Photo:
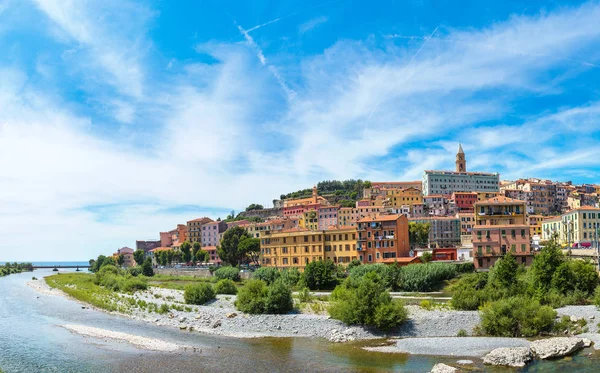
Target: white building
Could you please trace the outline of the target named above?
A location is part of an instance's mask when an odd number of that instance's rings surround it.
[[[422,186],[423,196],[434,194],[450,195],[455,192],[499,192],[499,173],[491,173],[467,172],[465,155],[461,146],[459,144],[459,149],[456,158],[456,171],[440,171],[426,170],[423,175]]]

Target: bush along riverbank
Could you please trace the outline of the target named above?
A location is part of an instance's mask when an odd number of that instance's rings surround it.
[[[30,263],[8,263],[8,262],[4,264],[6,265],[0,266],[0,277],[7,276],[11,274],[15,274],[20,273],[26,271],[33,271],[33,265]]]

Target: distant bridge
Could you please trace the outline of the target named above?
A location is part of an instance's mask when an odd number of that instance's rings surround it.
[[[88,265],[70,265],[65,266],[61,265],[56,265],[58,266],[33,266],[33,269],[80,269],[88,269],[92,267]]]

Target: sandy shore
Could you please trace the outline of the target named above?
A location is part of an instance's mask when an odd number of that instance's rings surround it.
[[[200,351],[194,347],[181,345],[156,339],[103,329],[81,325],[61,325],[66,329],[74,333],[87,337],[102,339],[111,339],[126,342],[138,348],[148,350],[165,352],[188,351]]]

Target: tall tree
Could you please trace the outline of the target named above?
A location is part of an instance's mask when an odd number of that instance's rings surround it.
[[[119,266],[123,266],[124,262],[125,256],[124,254],[119,254],[117,258],[117,262]]]
[[[226,231],[217,249],[218,254],[221,260],[226,263],[234,266],[239,264],[244,259],[245,253],[240,251],[239,244],[242,240],[250,237],[244,228],[237,226]]]
[[[518,264],[515,256],[510,251],[505,254],[505,256],[498,260],[495,264],[492,271],[493,276],[493,280],[502,288],[510,288],[517,283],[517,278]]]
[[[146,258],[142,265],[142,273],[145,277],[146,276],[150,277],[154,275],[154,270],[153,272],[152,264],[150,258]]]
[[[192,254],[191,251],[192,246],[191,246],[190,242],[186,241],[182,243],[180,247],[182,255],[182,258],[185,263],[189,263],[191,259]]]
[[[145,252],[142,250],[136,250],[133,254],[134,259],[137,264],[138,265],[142,265],[145,257]]]
[[[552,240],[549,244],[544,247],[534,258],[531,268],[534,285],[535,287],[544,293],[550,288],[553,276],[558,267],[564,262],[565,257],[556,241]]]
[[[196,242],[198,241],[194,242],[192,246],[193,246],[192,252],[193,254],[192,261],[197,262],[198,260],[199,262],[201,258],[198,257],[198,254],[201,249],[201,246],[200,242]]]
[[[170,267],[172,264],[175,252],[174,250],[168,250],[167,253],[167,263]]]
[[[426,247],[429,241],[429,236],[430,224],[426,223],[410,222],[409,225],[409,242],[412,248],[419,247]]]
[[[243,239],[239,242],[238,247],[240,254],[243,254],[247,258],[253,263],[258,265],[260,257],[260,239],[256,238],[246,237],[248,238]]]

